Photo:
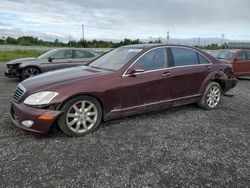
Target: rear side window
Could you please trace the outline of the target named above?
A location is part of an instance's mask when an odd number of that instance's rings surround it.
[[[91,53],[87,51],[81,50],[75,50],[75,58],[90,58],[94,57],[94,54]]]
[[[159,48],[150,51],[141,57],[133,66],[136,67],[140,67],[144,69],[146,71],[161,69],[167,68],[168,66],[167,49],[165,48]]]
[[[247,59],[246,57],[246,53],[244,52],[240,52],[236,58],[237,61],[243,61]]]
[[[182,48],[172,48],[172,52],[175,66],[179,66],[194,65],[199,64],[199,62],[198,57],[196,52],[190,49]]]
[[[199,54],[198,53],[199,63],[202,64],[210,64],[210,62],[203,56]]]

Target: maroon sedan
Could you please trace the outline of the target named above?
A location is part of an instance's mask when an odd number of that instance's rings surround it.
[[[53,124],[57,124],[62,131],[68,135],[73,136],[79,136],[87,134],[97,129],[101,122],[116,118],[127,116],[132,114],[139,113],[193,103],[197,103],[201,107],[208,110],[216,108],[220,101],[222,94],[232,88],[237,84],[237,80],[233,77],[232,66],[229,64],[221,62],[215,58],[200,50],[185,46],[159,45],[133,45],[118,48],[102,56],[87,66],[78,67],[55,71],[36,76],[24,81],[18,85],[13,98],[11,109],[11,116],[12,120],[16,126],[22,129],[36,133],[47,133]]]

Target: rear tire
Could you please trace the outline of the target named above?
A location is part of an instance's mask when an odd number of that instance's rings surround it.
[[[80,96],[74,98],[70,100],[64,104],[63,105],[60,110],[64,112],[64,114],[63,114],[58,118],[57,123],[60,129],[66,134],[70,136],[83,136],[90,133],[94,131],[99,127],[102,117],[102,109],[100,104],[96,98],[88,96]]]
[[[215,82],[210,82],[212,83],[209,83],[202,97],[198,103],[196,104],[202,108],[206,110],[211,110],[217,107],[221,99],[222,94],[222,90],[220,85],[219,84]]]

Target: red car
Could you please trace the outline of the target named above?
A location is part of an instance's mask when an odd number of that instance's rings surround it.
[[[224,62],[229,63],[233,65],[233,73],[235,77],[248,76],[250,76],[250,50],[219,50],[211,53],[212,56],[217,58]]]
[[[193,103],[196,103],[203,108],[209,110],[216,108],[220,101],[222,94],[232,88],[237,84],[237,80],[232,76],[232,65],[221,62],[215,58],[204,52],[187,46],[153,45],[133,45],[118,48],[102,56],[87,66],[65,69],[46,73],[28,79],[19,84],[14,95],[11,108],[11,117],[14,124],[19,128],[36,133],[47,133],[53,124],[57,124],[62,131],[68,135],[73,136],[79,136],[87,134],[97,129],[101,122],[116,118],[127,116],[131,114],[140,113]]]

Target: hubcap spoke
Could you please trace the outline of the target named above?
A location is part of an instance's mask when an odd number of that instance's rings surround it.
[[[89,118],[90,117],[86,118],[87,121],[91,123],[94,123],[94,120]]]
[[[68,113],[67,116],[73,118],[77,118],[79,116],[76,114]]]
[[[73,119],[71,122],[68,122],[68,126],[71,127],[78,121],[78,118]]]
[[[91,103],[88,107],[88,109],[87,107],[85,111],[88,112],[89,112],[94,105],[92,104]]]
[[[79,109],[74,103],[73,108],[77,113],[79,110]]]
[[[88,130],[88,127],[85,120],[83,120],[82,123],[85,130]]]

